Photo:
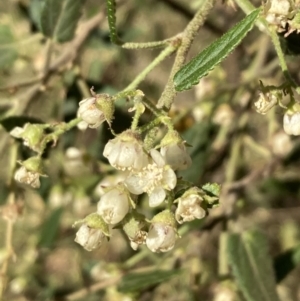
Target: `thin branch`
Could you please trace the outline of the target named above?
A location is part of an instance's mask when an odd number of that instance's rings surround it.
[[[173,78],[176,73],[184,64],[187,55],[193,41],[199,29],[204,23],[205,19],[213,5],[213,0],[204,0],[201,6],[193,18],[184,30],[183,35],[181,46],[179,47],[171,73],[165,88],[157,104],[157,108],[164,108],[168,111],[172,104],[177,93],[174,87]]]

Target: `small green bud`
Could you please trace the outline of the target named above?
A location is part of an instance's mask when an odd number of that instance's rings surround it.
[[[44,133],[45,125],[39,124],[34,124],[26,123],[23,128],[19,127],[15,127],[10,133],[13,137],[18,138],[22,138],[24,141],[24,145],[28,146],[28,147],[37,152],[40,153],[43,151],[40,144],[44,137]]]

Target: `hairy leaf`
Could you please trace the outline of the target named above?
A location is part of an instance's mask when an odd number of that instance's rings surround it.
[[[81,14],[81,8],[83,4],[84,0],[46,0],[42,11],[41,18],[41,28],[43,33],[47,36],[55,39],[59,42],[65,42],[71,40],[73,37],[75,32],[76,26]]]
[[[62,11],[62,7],[63,1],[61,0],[46,0],[41,14],[41,22],[40,20],[41,29],[44,35],[48,37],[53,37],[54,31],[59,18]]]
[[[200,79],[203,77],[218,64],[228,56],[237,46],[251,29],[261,9],[256,9],[245,18],[237,24],[220,38],[211,44],[188,63],[181,68],[174,76],[174,83],[176,91],[182,91],[190,89],[194,85],[198,84]]]
[[[77,23],[81,15],[81,7],[83,3],[83,0],[65,0],[63,6],[63,12],[61,16],[58,21],[55,31],[55,37],[57,41],[61,42],[65,42],[72,39],[73,38]]]
[[[252,232],[247,232],[242,235],[232,234],[228,237],[228,243],[227,250],[228,258],[238,285],[247,301],[279,301],[279,299],[276,291],[274,275],[272,267],[271,258],[267,250],[267,245],[266,238],[260,233],[256,231],[250,231]]]
[[[157,271],[153,271],[144,273],[131,273],[126,275],[122,278],[122,282],[118,285],[118,290],[122,292],[134,292],[142,290],[154,285],[158,284],[162,282],[165,282],[178,275],[181,271],[179,270],[163,271],[165,270],[155,270]]]

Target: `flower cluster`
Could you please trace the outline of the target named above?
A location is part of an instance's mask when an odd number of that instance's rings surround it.
[[[300,14],[298,5],[296,2],[288,0],[268,0],[265,5],[265,12],[266,20],[270,25],[274,27],[276,31],[280,33],[285,31],[285,37],[295,31],[298,32],[300,31],[300,25],[299,18]]]
[[[122,228],[129,240],[131,247],[135,250],[144,243],[152,252],[167,252],[173,248],[178,237],[177,225],[197,219],[203,219],[207,214],[208,204],[204,190],[187,184],[184,188],[176,189],[179,180],[175,172],[188,168],[192,161],[186,149],[186,144],[179,134],[169,126],[166,135],[157,143],[146,143],[146,135],[142,135],[140,131],[132,127],[108,141],[104,148],[103,155],[108,161],[111,166],[125,175],[121,181],[108,187],[103,187],[97,207],[97,212],[92,214],[93,218],[98,217],[98,223],[90,223],[88,215],[77,233],[75,241],[89,251],[99,247],[110,234],[108,230],[112,227]],[[103,120],[103,116],[107,116],[104,111],[102,115],[99,106],[95,106],[95,101],[102,97],[94,98],[81,103],[77,114],[92,127],[99,125]],[[141,195],[147,195],[150,207],[165,207],[149,221],[138,210],[138,201]],[[95,117],[90,119],[85,117],[89,115]],[[84,106],[89,104],[84,111]],[[111,113],[114,110],[110,108]]]

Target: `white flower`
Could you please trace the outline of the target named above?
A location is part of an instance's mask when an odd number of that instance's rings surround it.
[[[106,238],[105,234],[103,233],[101,229],[95,229],[90,227],[86,224],[82,224],[76,234],[75,242],[76,242],[82,246],[88,251],[91,251],[97,248],[99,248],[102,243],[104,238]]]
[[[89,173],[91,169],[91,163],[89,159],[90,159],[85,153],[78,149],[74,147],[71,147],[66,150],[65,157],[63,162],[64,172],[70,177],[75,178],[73,177],[83,176]]]
[[[100,126],[105,120],[105,116],[103,112],[99,110],[96,104],[96,99],[97,98],[93,97],[92,98],[88,98],[83,100],[79,102],[79,108],[77,113],[78,117],[82,118],[83,121],[80,124],[80,128],[82,129],[85,127],[83,122],[91,128],[96,128]]]
[[[130,130],[124,132],[117,137],[109,141],[106,145],[104,149],[103,155],[108,159],[110,164],[117,169],[124,170],[140,170],[148,164],[149,160],[148,156],[143,149],[143,147],[138,135]]]
[[[166,190],[172,190],[176,186],[177,180],[176,175],[169,165],[166,165],[164,159],[158,151],[153,149],[150,152],[153,162],[145,167],[139,172],[130,174],[128,178],[125,180],[125,184],[130,192],[137,195],[141,194],[145,191],[149,196],[149,203],[150,207],[154,207],[160,205],[164,200],[166,196]]]
[[[126,189],[123,184],[119,184],[107,192],[103,195],[98,203],[97,208],[97,213],[102,216],[103,220],[108,224],[116,224],[123,220],[123,219],[129,211],[130,199],[129,193]]]
[[[192,161],[191,158],[187,152],[183,141],[182,143],[180,143],[170,144],[164,147],[161,147],[161,151],[160,149],[161,154],[165,160],[166,164],[170,165],[171,166],[173,170],[183,170],[187,168],[191,165]]]
[[[289,0],[270,0],[269,3],[270,8],[268,9],[268,13],[277,15],[282,16],[288,15],[291,6]]]
[[[192,161],[189,155],[186,150],[185,143],[185,142],[180,136],[177,131],[169,131],[162,140],[160,146],[161,144],[161,147],[160,152],[166,163],[166,164],[170,165],[173,170],[183,170],[190,166],[192,162]]]
[[[27,170],[25,166],[21,166],[16,172],[14,176],[14,179],[19,182],[25,184],[29,185],[34,188],[39,188],[40,186],[40,178],[39,180],[40,174],[37,172]]]
[[[125,172],[119,172],[112,175],[108,175],[103,178],[97,185],[95,188],[94,192],[97,197],[100,197],[104,195],[107,190],[108,187],[114,186],[118,184],[119,183],[124,181],[127,175],[127,173]]]
[[[200,189],[196,187],[193,187],[184,193],[181,197],[176,200],[178,202],[178,206],[176,210],[175,215],[176,220],[180,223],[191,221],[195,219],[201,219],[205,217],[206,213],[205,209],[201,206],[203,199],[201,195],[202,194]]]
[[[293,146],[291,139],[292,138],[283,131],[281,131],[273,135],[271,142],[271,148],[273,153],[279,157],[283,158],[292,150]]]
[[[173,226],[166,224],[162,222],[159,222],[151,224],[146,240],[146,244],[149,249],[153,252],[166,252],[170,250],[174,247],[177,235],[176,230]]]
[[[283,121],[283,128],[287,135],[293,135],[297,136],[300,135],[300,112],[291,113],[290,111],[287,111],[284,116]]]

